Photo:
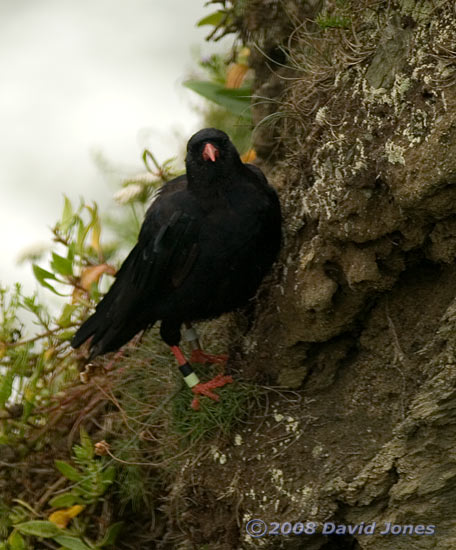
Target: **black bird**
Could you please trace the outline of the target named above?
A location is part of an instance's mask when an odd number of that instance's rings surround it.
[[[164,184],[149,208],[139,234],[138,241],[118,271],[115,281],[90,318],[83,323],[72,340],[72,346],[76,348],[90,338],[90,358],[118,349],[140,331],[161,320],[160,336],[171,347],[187,383],[195,394],[204,394],[218,401],[218,396],[209,390],[232,381],[231,377],[219,375],[212,381],[201,385],[179,347],[182,325],[195,321],[213,318],[242,306],[254,296],[263,278],[277,257],[281,240],[281,211],[277,194],[258,167],[242,162],[236,149],[224,132],[210,127],[196,133],[187,144],[186,173]],[[187,330],[187,338],[197,342],[190,361],[203,362],[216,362],[218,357],[208,355],[201,351],[194,332]]]

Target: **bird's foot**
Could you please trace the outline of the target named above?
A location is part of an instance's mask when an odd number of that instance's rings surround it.
[[[213,354],[209,354],[205,352],[199,348],[195,348],[192,352],[190,359],[190,363],[207,364],[225,364],[228,359],[228,355],[224,354],[217,355]]]
[[[221,387],[229,383],[233,383],[233,378],[229,375],[218,374],[211,380],[207,382],[203,383],[199,383],[192,388],[192,392],[196,395],[195,396],[191,404],[191,406],[194,410],[198,410],[200,406],[199,401],[199,395],[203,395],[212,399],[216,401],[220,401],[220,396],[210,390]]]

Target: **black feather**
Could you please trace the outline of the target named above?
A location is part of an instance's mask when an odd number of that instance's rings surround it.
[[[183,322],[212,318],[242,306],[254,295],[262,279],[277,257],[281,239],[281,220],[280,205],[276,194],[258,167],[242,163],[238,153],[225,133],[215,129],[205,129],[194,135],[187,145],[186,174],[165,184],[148,210],[137,243],[122,265],[111,288],[97,307],[95,312],[78,330],[72,341],[72,346],[77,347],[90,338],[91,357],[118,349],[140,331],[162,320],[161,335],[168,345],[178,345],[180,338],[180,327]],[[209,142],[218,152],[215,161],[209,160],[203,151]]]

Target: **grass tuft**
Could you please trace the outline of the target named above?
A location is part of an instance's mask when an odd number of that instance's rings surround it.
[[[321,12],[316,18],[316,22],[320,28],[324,30],[333,28],[337,28],[346,29],[350,28],[351,23],[351,19],[347,16],[336,14],[329,14],[325,12]]]
[[[264,390],[256,385],[235,379],[234,383],[213,390],[220,396],[220,401],[216,402],[204,396],[200,398],[200,409],[196,411],[190,408],[194,395],[184,382],[168,349],[159,338],[158,331],[155,327],[145,335],[141,344],[133,349],[126,349],[123,356],[116,361],[116,371],[110,395],[115,411],[109,416],[110,432],[102,435],[112,443],[111,454],[117,469],[116,488],[121,508],[135,511],[154,508],[155,504],[163,495],[169,482],[183,469],[188,460],[205,454],[214,440],[226,437],[239,423],[247,421],[254,409],[258,407]],[[216,343],[206,351],[216,353],[226,351],[223,333],[217,323],[209,323],[198,328],[203,338]],[[220,368],[216,366],[193,365],[195,371],[202,382],[209,380],[219,372]]]
[[[236,425],[246,419],[251,408],[258,401],[261,391],[258,386],[235,380],[233,383],[215,390],[220,397],[220,401],[216,402],[205,397],[200,398],[200,409],[196,412],[189,406],[193,396],[191,390],[184,385],[173,399],[171,408],[174,429],[178,434],[182,435],[187,443],[194,443],[201,440],[229,434]],[[216,374],[216,370],[212,369],[213,373],[209,373],[207,368],[195,366],[194,370],[203,381]]]

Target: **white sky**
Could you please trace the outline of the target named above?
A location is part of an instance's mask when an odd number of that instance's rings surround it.
[[[182,88],[181,83],[195,67],[192,55],[192,48],[199,45],[205,54],[217,50],[213,44],[203,42],[209,28],[195,28],[195,22],[215,9],[213,5],[204,9],[204,0],[132,0],[117,2],[109,0],[0,0],[0,285],[21,281],[29,293],[36,288],[30,265],[16,266],[16,259],[21,250],[39,242],[50,242],[50,228],[60,216],[64,193],[74,200],[81,196],[88,200],[98,200],[102,211],[109,207],[113,191],[92,160],[92,151],[98,150],[117,166],[141,170],[141,152],[147,145],[161,161],[174,155],[179,147],[199,126],[199,117],[191,108],[199,101],[191,92]]]

